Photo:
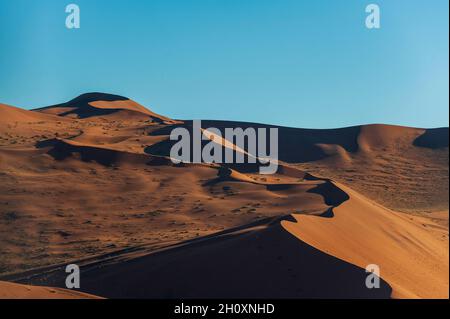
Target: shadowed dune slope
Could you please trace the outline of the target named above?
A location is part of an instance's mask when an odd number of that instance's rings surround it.
[[[387,283],[381,279],[381,289],[367,289],[365,285],[365,270],[328,255],[302,242],[284,230],[277,219],[256,223],[197,240],[135,259],[111,264],[86,267],[84,271],[82,291],[111,298],[274,298],[389,298],[391,289]],[[50,275],[34,277],[31,282],[38,283],[42,280],[53,285],[59,286],[63,284],[63,278],[58,271]]]
[[[449,128],[437,128],[435,129],[430,129],[426,130],[423,134],[415,139],[413,144],[416,146],[429,148],[433,149],[444,148],[449,148]]]
[[[141,154],[112,149],[102,146],[97,146],[90,144],[82,143],[72,140],[66,140],[57,138],[38,143],[36,147],[43,148],[49,148],[47,154],[51,155],[54,159],[60,161],[77,155],[83,162],[95,162],[107,166],[117,165],[119,163],[132,165],[143,164],[173,165],[170,159]]]

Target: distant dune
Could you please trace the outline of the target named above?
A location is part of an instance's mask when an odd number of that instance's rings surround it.
[[[448,209],[448,128],[427,129],[377,124],[325,130],[279,127],[279,169],[274,175],[259,175],[257,164],[173,164],[169,157],[170,146],[169,134],[174,127],[184,127],[192,131],[192,121],[171,119],[157,114],[125,97],[101,93],[87,93],[65,103],[29,111],[0,104],[0,242],[2,249],[0,260],[0,280],[42,286],[64,287],[64,264],[75,262],[82,266],[82,292],[109,298],[181,298],[221,297],[238,298],[448,298],[449,282]],[[66,292],[51,288],[37,288],[1,282],[0,298],[66,298]],[[365,287],[365,267],[369,264],[380,265],[382,284],[381,289],[371,290]],[[202,122],[204,129],[215,126],[222,131],[227,127],[274,127],[262,124],[207,120]]]
[[[66,117],[79,118],[86,118],[104,116],[108,116],[108,118],[135,118],[144,117],[158,123],[165,123],[167,124],[176,123],[176,121],[171,120],[166,117],[159,115],[150,111],[143,106],[127,98],[121,96],[101,93],[86,93],[88,94],[83,94],[68,102],[52,106],[36,109],[34,110],[41,113],[50,114]]]
[[[47,116],[47,115],[35,112],[32,112],[15,107],[0,103],[0,122],[2,125],[2,130],[7,129],[3,125],[8,124],[13,125],[17,123],[30,123],[42,121],[55,121],[58,119],[54,116]]]

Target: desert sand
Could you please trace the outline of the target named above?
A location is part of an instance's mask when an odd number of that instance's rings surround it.
[[[173,164],[169,157],[171,129],[181,126],[192,130],[192,121],[166,118],[125,97],[101,93],[88,93],[65,103],[29,111],[0,103],[0,280],[38,286],[64,287],[64,265],[75,262],[82,267],[82,292],[109,298],[254,297],[289,298],[448,298],[449,285],[448,206],[448,128],[426,129],[376,124],[325,130],[279,127],[280,167],[275,175],[259,175],[257,164]],[[0,285],[0,298],[65,298],[65,292],[49,293],[49,288],[18,286],[5,282]],[[380,265],[382,284],[380,289],[370,290],[365,287],[365,267],[369,264]],[[262,124],[203,120],[203,127],[272,127]]]
[[[99,297],[71,290],[58,288],[52,288],[40,286],[34,286],[24,285],[7,282],[0,282],[0,299],[99,299]]]

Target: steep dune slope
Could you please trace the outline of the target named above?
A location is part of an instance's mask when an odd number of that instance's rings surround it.
[[[364,270],[313,248],[292,236],[281,227],[279,218],[261,221],[157,251],[144,256],[116,262],[98,263],[82,268],[83,276],[83,291],[110,298],[339,298],[389,298],[391,291],[389,284],[382,280],[380,289],[371,290],[366,288],[365,283],[366,274]],[[36,274],[22,281],[37,284],[44,282],[56,286],[63,285],[64,280],[61,269],[55,269],[42,275]]]

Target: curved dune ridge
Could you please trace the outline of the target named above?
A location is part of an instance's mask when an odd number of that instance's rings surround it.
[[[350,199],[334,210],[334,217],[329,220],[315,218],[311,216],[294,214],[295,222],[282,221],[283,227],[301,240],[322,251],[360,267],[364,268],[371,264],[377,264],[380,268],[380,274],[393,288],[392,298],[448,298],[449,294],[449,261],[448,231],[431,221],[420,217],[412,217],[394,212],[372,202],[363,196],[343,185],[336,184],[348,194]]]
[[[0,298],[67,298],[66,291],[47,287],[64,287],[64,264],[75,262],[82,267],[84,293],[110,298],[191,298],[216,297],[241,298],[448,298],[448,128],[424,129],[378,124],[326,130],[302,129],[279,127],[279,167],[274,175],[259,175],[259,164],[173,164],[170,158],[170,133],[173,128],[184,127],[192,131],[192,122],[173,120],[155,113],[125,97],[101,93],[88,93],[62,104],[29,111],[0,104],[0,243],[2,247],[0,262],[0,279],[44,287],[14,286],[10,283],[0,282]],[[271,128],[264,124],[218,121],[203,121],[203,135],[212,136],[208,128],[242,127]],[[365,266],[375,264],[380,267],[381,289],[367,290]],[[215,142],[251,156],[230,141],[214,137]]]

